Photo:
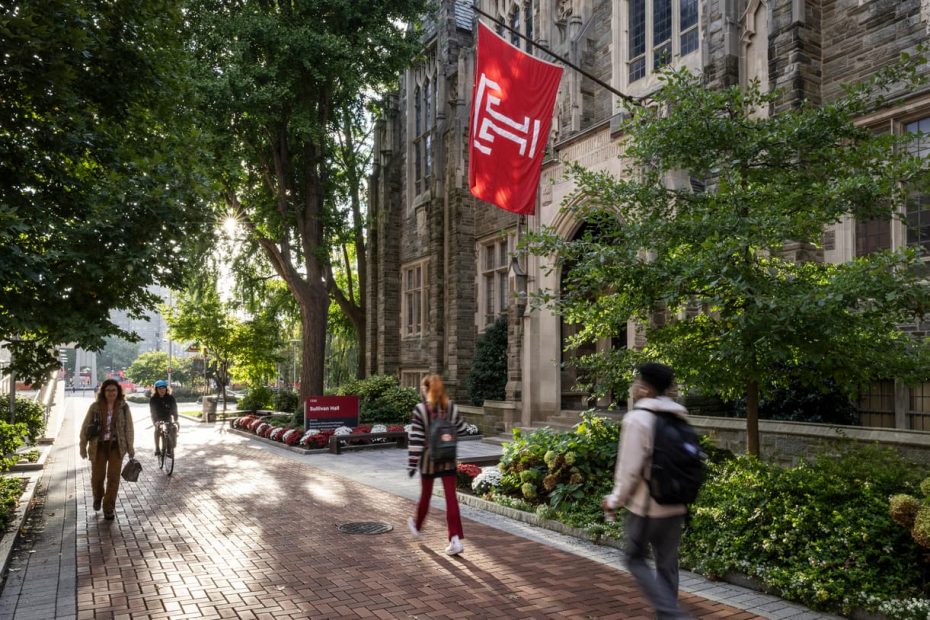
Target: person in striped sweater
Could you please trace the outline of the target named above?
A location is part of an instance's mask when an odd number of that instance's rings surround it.
[[[446,516],[448,529],[449,543],[445,550],[448,555],[456,555],[462,553],[464,549],[462,542],[464,537],[456,492],[456,460],[436,462],[430,457],[429,436],[430,425],[439,417],[447,417],[459,435],[464,434],[466,423],[454,403],[450,401],[440,375],[432,374],[423,379],[421,386],[423,401],[414,408],[409,436],[408,473],[411,478],[419,470],[421,477],[421,493],[415,517],[408,518],[408,526],[413,536],[418,538],[428,512],[434,479],[438,477],[442,480],[446,505]]]

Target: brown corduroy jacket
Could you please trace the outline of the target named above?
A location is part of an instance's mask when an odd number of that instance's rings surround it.
[[[98,411],[98,403],[96,400],[88,409],[81,427],[79,444],[81,457],[85,458],[89,455],[91,462],[96,458],[97,443],[102,437],[106,422],[107,410]],[[113,415],[111,434],[117,440],[121,458],[128,454],[130,458],[134,458],[134,431],[132,418],[128,404],[123,400],[116,403]],[[101,432],[96,438],[88,439],[86,430],[96,415],[101,427]]]

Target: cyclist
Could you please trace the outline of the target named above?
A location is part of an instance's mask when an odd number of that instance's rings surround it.
[[[177,427],[178,419],[178,410],[177,403],[173,395],[171,394],[169,384],[164,380],[159,380],[155,382],[155,389],[150,401],[150,413],[154,428],[155,450],[155,457],[160,456],[162,447],[160,445],[160,435],[158,426],[158,422],[173,422]]]

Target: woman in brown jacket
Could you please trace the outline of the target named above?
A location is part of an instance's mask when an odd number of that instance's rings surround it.
[[[115,516],[115,503],[119,485],[123,456],[128,454],[130,458],[134,458],[134,432],[130,409],[124,398],[122,388],[116,380],[108,379],[102,383],[95,402],[89,407],[80,431],[80,454],[82,459],[90,457],[92,471],[91,478],[94,501],[94,510],[100,510],[102,504],[105,519],[112,520]],[[94,424],[98,430],[90,436],[88,431]]]

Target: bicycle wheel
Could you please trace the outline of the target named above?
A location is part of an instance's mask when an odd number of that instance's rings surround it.
[[[174,464],[175,462],[173,441],[166,436],[165,441],[166,448],[165,448],[163,457],[164,463],[164,468],[167,475],[170,476],[173,472]]]
[[[160,433],[160,443],[162,448],[159,453],[158,460],[160,469],[164,468],[167,449],[166,448],[168,442],[165,434],[162,430]]]

